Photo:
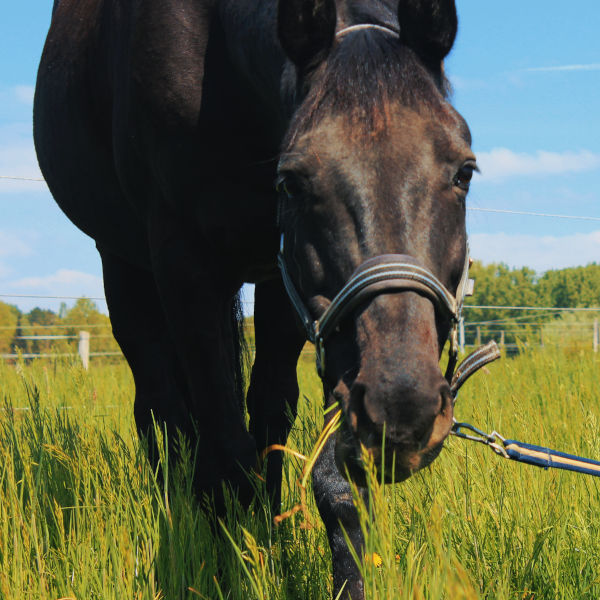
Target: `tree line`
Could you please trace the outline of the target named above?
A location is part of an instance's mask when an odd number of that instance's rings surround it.
[[[11,354],[15,352],[41,354],[45,353],[64,354],[77,352],[79,331],[88,330],[91,336],[90,347],[91,352],[109,352],[118,351],[119,347],[112,335],[111,325],[108,317],[99,311],[96,304],[88,298],[79,298],[70,309],[63,303],[57,313],[47,309],[35,308],[28,312],[23,312],[13,305],[0,302],[0,354]],[[25,339],[32,336],[71,336],[71,339]]]
[[[475,260],[470,270],[470,275],[475,281],[474,295],[465,301],[465,305],[554,307],[583,308],[600,306],[600,264],[593,263],[586,266],[547,271],[541,275],[527,267],[512,269],[501,263],[484,264]],[[523,317],[523,313],[519,311],[488,309],[468,309],[463,313],[467,322],[480,322]],[[535,318],[548,319],[555,317],[555,313],[539,313]]]
[[[540,275],[529,268],[512,269],[504,264],[483,264],[476,261],[471,268],[470,275],[475,281],[474,295],[465,301],[466,306],[518,306],[552,308],[585,308],[600,307],[600,265],[593,263],[587,266],[548,271]],[[527,311],[486,308],[466,308],[463,313],[465,320],[465,341],[467,345],[476,345],[491,339],[508,344],[523,342],[530,344],[592,345],[592,320],[600,316],[600,312]]]
[[[470,276],[475,279],[474,295],[466,299],[465,305],[556,307],[580,308],[600,306],[600,264],[593,263],[586,266],[547,271],[541,275],[527,267],[516,269],[501,263],[484,264],[475,260],[470,271]],[[99,311],[95,303],[89,299],[81,298],[70,309],[63,304],[57,313],[46,309],[35,308],[28,312],[22,312],[15,306],[0,301],[0,354],[12,353],[16,350],[25,353],[76,353],[78,332],[87,329],[91,335],[91,352],[118,351],[118,346],[113,337],[109,318]],[[506,327],[524,317],[524,312],[493,309],[465,309],[464,314],[466,324],[502,320]],[[36,335],[67,335],[75,338],[67,340],[30,340],[22,338]],[[557,318],[557,313],[539,312],[532,319],[538,322],[551,321]],[[600,312],[591,314],[589,318],[600,317]],[[473,336],[474,328],[466,330]]]

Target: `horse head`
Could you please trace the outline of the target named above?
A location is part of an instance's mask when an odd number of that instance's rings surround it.
[[[365,480],[360,460],[361,446],[371,453],[388,481],[401,481],[437,457],[453,423],[453,398],[439,365],[442,351],[460,310],[467,261],[465,202],[472,174],[476,167],[468,125],[449,103],[442,62],[452,47],[458,26],[454,0],[400,0],[396,13],[383,4],[378,14],[358,21],[347,5],[330,0],[280,0],[278,23],[280,41],[295,77],[295,109],[284,141],[278,171],[280,196],[279,221],[282,237],[280,264],[288,292],[317,348],[320,371],[329,402],[337,401],[343,410],[343,424],[336,442],[337,465],[359,483]]]

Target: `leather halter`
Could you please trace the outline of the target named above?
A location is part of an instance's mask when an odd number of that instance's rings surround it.
[[[462,275],[455,297],[434,274],[409,255],[397,254],[383,254],[367,260],[358,267],[318,319],[314,320],[299,294],[287,270],[284,255],[284,236],[282,232],[278,257],[278,264],[287,293],[305,329],[308,339],[314,343],[316,348],[317,369],[320,376],[324,377],[325,361],[325,342],[344,317],[359,304],[376,295],[400,291],[414,291],[430,299],[438,310],[451,318],[452,324],[450,335],[450,358],[446,376],[449,382],[452,378],[458,352],[458,324],[460,320],[464,297],[472,293],[472,280],[468,280],[469,253],[467,248]]]
[[[468,246],[462,274],[455,297],[434,274],[409,255],[397,254],[386,254],[369,259],[357,268],[343,287],[318,319],[314,320],[298,292],[288,272],[284,257],[284,234],[281,233],[280,248],[277,260],[285,288],[306,332],[308,339],[315,344],[317,369],[319,375],[323,379],[325,367],[325,342],[344,317],[359,304],[376,295],[400,291],[414,291],[430,299],[436,308],[451,319],[449,361],[445,376],[449,383],[452,382],[458,354],[458,325],[465,296],[472,294],[473,281],[468,278],[469,254]],[[401,35],[398,31],[382,25],[364,23],[348,26],[338,31],[334,36],[339,39],[351,33],[371,29],[377,30],[397,38]],[[281,210],[281,202],[278,212],[278,223]]]

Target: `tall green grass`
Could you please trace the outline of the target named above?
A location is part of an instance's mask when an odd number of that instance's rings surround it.
[[[232,498],[227,517],[220,522],[207,510],[200,510],[190,487],[190,460],[179,466],[169,465],[163,455],[161,476],[152,471],[134,431],[132,412],[133,384],[125,365],[98,366],[85,373],[76,362],[0,365],[0,599],[79,599],[323,599],[331,594],[330,558],[326,537],[309,492],[309,520],[300,512],[276,526],[264,500],[264,488],[256,476],[257,501],[245,511]],[[366,538],[366,555],[357,558],[365,575],[367,598],[403,599],[482,598],[489,599],[600,598],[600,480],[588,476],[540,469],[503,460],[486,448],[451,438],[439,458],[427,470],[396,486],[381,486],[373,472],[370,478],[370,503],[366,507],[357,499]],[[462,391],[456,407],[457,417],[487,430],[497,429],[505,436],[600,459],[600,359],[588,351],[547,349],[506,359],[474,377]],[[308,355],[300,362],[301,409],[288,446],[308,455],[322,425],[320,386]],[[303,466],[297,458],[286,456],[282,510],[290,509],[300,501],[299,475]]]

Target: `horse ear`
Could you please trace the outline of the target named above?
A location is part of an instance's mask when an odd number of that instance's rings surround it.
[[[399,0],[398,13],[401,41],[406,45],[412,48],[428,67],[439,70],[443,60],[450,51],[452,47],[456,36],[458,23],[456,9],[455,0]]]
[[[336,11],[335,0],[279,0],[278,9],[278,33],[280,42],[286,54],[296,66],[300,72],[304,72],[317,65],[327,54],[333,43],[336,25]]]

